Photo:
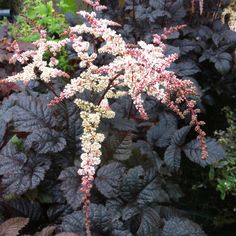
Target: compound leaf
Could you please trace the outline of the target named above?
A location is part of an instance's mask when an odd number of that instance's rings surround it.
[[[99,231],[105,232],[108,228],[109,224],[109,220],[107,211],[105,207],[103,205],[91,204],[90,207],[90,217],[91,221],[92,231],[98,232]],[[79,235],[84,236],[85,236],[85,228],[84,215],[82,211],[76,211],[74,212],[64,217],[64,218],[61,225],[62,230],[66,232],[72,232],[79,233]]]
[[[7,129],[7,122],[3,120],[1,120],[0,123],[0,147],[4,141],[4,137]]]
[[[125,222],[126,221],[130,219],[134,216],[135,216],[140,213],[140,210],[136,204],[128,204],[122,211],[122,218]]]
[[[172,182],[168,182],[165,184],[165,188],[171,200],[176,201],[174,202],[178,202],[181,197],[183,197],[184,194],[183,193],[180,188],[178,184],[170,183]]]
[[[115,117],[111,122],[113,126],[113,128],[118,130],[121,131],[137,131],[136,124],[134,120],[130,120],[126,118],[124,118],[117,116],[119,117]]]
[[[199,68],[193,60],[186,60],[188,61],[183,61],[176,64],[174,62],[171,67],[171,71],[172,69],[178,76],[183,77],[189,76],[197,73],[201,71],[200,70]]]

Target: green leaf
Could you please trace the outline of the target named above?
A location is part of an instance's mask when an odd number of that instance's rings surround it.
[[[36,10],[34,11],[38,13],[36,14],[42,17],[44,17],[52,13],[53,9],[52,8],[52,2],[48,2],[47,4],[41,4],[35,7],[37,8],[33,9]]]
[[[71,12],[76,13],[77,9],[79,8],[80,10],[85,9],[86,5],[87,4],[84,4],[82,0],[78,1],[79,0],[60,0],[59,7],[60,7],[62,11],[67,12]]]
[[[125,0],[119,0],[119,7],[122,8],[123,8],[125,4]]]
[[[18,150],[22,150],[24,146],[24,144],[23,140],[17,137],[17,135],[14,135],[10,140],[11,143],[16,146]]]

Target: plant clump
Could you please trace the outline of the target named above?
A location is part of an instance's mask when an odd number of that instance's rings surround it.
[[[199,120],[200,107],[205,108],[201,98],[207,89],[201,93],[201,88],[192,76],[202,72],[207,73],[211,68],[218,75],[223,75],[230,70],[231,58],[229,46],[222,48],[222,43],[233,45],[236,36],[223,24],[213,22],[214,27],[203,25],[186,22],[188,15],[205,19],[205,6],[212,5],[213,1],[204,2],[204,12],[202,12],[203,1],[164,1],[160,0],[126,1],[119,1],[119,11],[123,11],[124,17],[118,20],[112,15],[115,2],[109,2],[107,10],[99,1],[85,0],[82,6],[89,11],[80,10],[76,18],[81,24],[71,23],[71,27],[61,27],[59,31],[42,21],[37,14],[46,8],[37,9],[34,21],[23,22],[34,28],[37,21],[37,38],[33,39],[33,48],[22,50],[17,33],[15,41],[7,41],[7,49],[14,53],[9,62],[22,69],[0,81],[0,88],[8,88],[0,108],[1,125],[0,144],[0,185],[4,201],[0,201],[0,223],[14,216],[30,217],[29,227],[23,229],[23,233],[36,234],[36,227],[31,231],[27,229],[36,224],[37,230],[50,231],[49,235],[60,232],[73,232],[83,236],[88,235],[140,236],[157,234],[165,236],[206,235],[200,227],[187,218],[187,214],[172,207],[183,197],[176,175],[180,173],[183,156],[203,167],[216,163],[225,157],[225,150],[214,139],[207,137],[202,128],[204,122]],[[61,1],[59,5],[67,12],[74,1]],[[46,21],[50,22],[50,17],[55,14],[50,0],[47,9],[50,16]],[[18,229],[24,227],[28,220],[24,218]],[[196,2],[200,3],[200,12],[196,11]],[[51,226],[42,229],[42,224]],[[175,46],[164,44],[164,40]]]
[[[74,100],[80,111],[80,116],[82,120],[83,134],[81,138],[82,153],[81,158],[82,161],[78,173],[82,179],[82,185],[81,190],[84,194],[83,200],[86,217],[86,229],[87,235],[91,235],[90,229],[89,210],[89,199],[96,168],[100,164],[101,150],[100,152],[101,144],[105,137],[102,133],[97,132],[102,118],[113,118],[115,115],[110,106],[109,101],[120,96],[129,95],[132,99],[134,105],[140,115],[140,119],[148,120],[148,115],[144,108],[144,102],[143,98],[144,94],[154,97],[173,111],[183,120],[187,115],[191,117],[191,125],[195,126],[202,152],[202,160],[207,158],[207,149],[205,135],[201,128],[204,123],[196,118],[199,111],[196,107],[196,102],[193,98],[197,96],[197,92],[192,82],[188,80],[179,80],[172,71],[167,70],[170,65],[178,58],[178,54],[172,54],[168,56],[164,55],[165,46],[161,41],[167,38],[167,35],[179,29],[181,27],[174,27],[167,30],[161,35],[155,34],[151,45],[140,40],[136,46],[128,45],[118,33],[110,27],[120,26],[115,22],[97,17],[95,12],[89,13],[81,10],[79,14],[85,18],[87,22],[81,25],[77,25],[69,28],[64,34],[68,36],[61,40],[55,41],[46,40],[47,32],[43,30],[40,31],[40,39],[34,43],[37,49],[21,53],[16,42],[11,45],[15,53],[11,60],[12,63],[19,62],[25,65],[22,72],[2,80],[0,83],[22,81],[26,83],[33,80],[40,80],[47,84],[54,78],[61,77],[70,80],[59,96],[53,99],[50,103],[51,106],[70,98],[89,91],[90,93],[97,94],[98,99],[93,103],[81,98]],[[56,68],[58,62],[55,57],[60,50],[68,44],[71,45],[77,55],[81,72],[77,77],[70,79],[69,75],[63,71]],[[112,60],[108,63],[104,65],[96,65],[97,56],[104,54],[112,56]],[[96,10],[103,10],[105,7],[99,4],[99,1],[84,1]],[[44,60],[44,56],[47,52],[51,53],[49,62]],[[100,41],[100,45],[95,44],[95,41]]]

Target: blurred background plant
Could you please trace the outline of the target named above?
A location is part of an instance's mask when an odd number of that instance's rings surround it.
[[[218,141],[221,143],[225,150],[227,154],[227,158],[224,160],[219,162],[215,167],[215,169],[213,165],[210,171],[210,179],[213,180],[217,180],[217,190],[220,191],[221,197],[221,199],[225,199],[226,195],[231,194],[236,197],[236,111],[232,111],[228,106],[224,109],[229,127],[224,131],[220,131],[216,132],[217,138],[218,136]]]
[[[48,40],[57,40],[63,32],[67,29],[69,25],[66,20],[64,14],[59,12],[60,7],[65,11],[73,9],[77,1],[67,1],[67,4],[63,3],[66,1],[60,1],[60,4],[56,4],[52,1],[40,0],[33,1],[29,0],[21,0],[22,4],[20,10],[18,7],[19,15],[15,15],[15,21],[10,21],[6,18],[0,21],[0,25],[7,30],[7,35],[12,38],[17,40],[17,41],[30,43],[35,41],[35,40],[39,39],[40,35],[39,33],[42,29],[47,31],[47,36]],[[59,62],[59,68],[63,70],[68,72],[72,70],[73,66],[69,60],[67,50],[63,50],[56,58]]]
[[[231,29],[232,30],[236,31],[236,3],[235,1],[231,1],[230,5],[224,9],[222,16],[223,21],[229,24],[229,25]]]
[[[1,22],[2,26],[6,26],[8,29],[8,34],[15,39],[17,38],[18,41],[28,42],[32,42],[39,39],[39,29],[45,29],[48,33],[50,39],[57,39],[62,32],[68,27],[68,25],[63,14],[58,13],[53,7],[53,1],[38,0],[34,1],[28,0],[23,0],[19,15],[16,16],[15,22],[11,23],[5,19]]]

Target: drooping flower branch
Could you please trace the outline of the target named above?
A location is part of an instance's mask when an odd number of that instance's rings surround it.
[[[69,78],[69,75],[62,71],[55,68],[57,64],[55,56],[67,43],[71,44],[78,57],[80,67],[84,69],[78,77],[71,79],[59,96],[52,100],[50,105],[55,105],[63,100],[84,92],[86,89],[101,96],[94,103],[79,99],[75,99],[75,104],[79,107],[81,111],[80,115],[82,120],[83,134],[81,138],[82,146],[81,164],[78,174],[82,176],[82,181],[81,190],[84,194],[83,202],[86,219],[86,234],[91,235],[90,229],[89,210],[89,199],[96,168],[100,163],[100,158],[102,154],[100,148],[105,136],[98,131],[100,120],[104,118],[112,118],[116,115],[111,109],[109,103],[110,98],[115,98],[125,95],[130,95],[137,110],[138,110],[142,119],[149,119],[144,107],[143,95],[146,94],[154,97],[178,114],[181,118],[185,118],[189,114],[198,136],[202,150],[202,159],[207,159],[207,151],[205,139],[205,134],[201,128],[203,122],[197,120],[197,114],[200,110],[195,107],[196,101],[190,98],[197,95],[196,89],[191,81],[178,79],[174,73],[168,70],[169,66],[178,58],[177,54],[166,56],[164,52],[165,46],[162,41],[167,35],[180,27],[167,29],[162,35],[154,35],[153,44],[148,44],[143,41],[132,47],[123,40],[122,36],[116,33],[111,27],[119,25],[112,21],[97,18],[95,12],[89,13],[82,11],[78,13],[87,20],[88,24],[84,24],[71,27],[68,31],[68,37],[57,42],[46,40],[45,32],[42,33],[41,39],[35,42],[37,50],[28,52],[20,53],[18,49],[13,57],[12,62],[18,61],[24,64],[28,63],[21,73],[9,77],[4,80],[10,82],[19,80],[28,81],[34,79],[42,80],[47,83],[53,78],[60,77]],[[114,59],[106,65],[98,66],[95,60],[99,54],[111,54]],[[93,44],[83,38],[85,34],[103,42],[99,48],[94,48]],[[85,1],[95,8],[100,6],[98,1]],[[43,55],[47,52],[51,52],[51,57],[49,62],[45,61]],[[185,110],[181,110],[182,103],[186,106]],[[35,73],[36,68],[41,73]]]

